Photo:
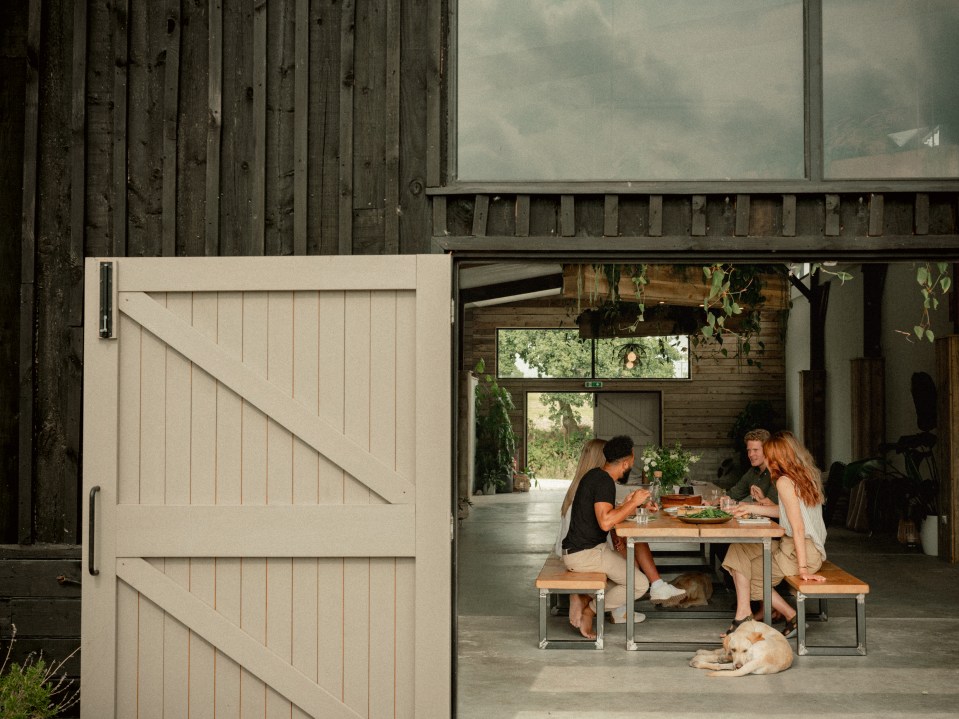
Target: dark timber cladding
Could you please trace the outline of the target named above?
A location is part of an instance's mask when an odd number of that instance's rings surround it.
[[[90,256],[168,256],[413,253],[430,251],[430,181],[437,177],[428,110],[441,107],[443,13],[447,3],[424,0],[8,0],[0,4],[4,77],[0,123],[4,167],[0,214],[17,233],[0,251],[7,306],[20,306],[16,322],[0,328],[2,400],[0,432],[0,542],[78,544],[82,373],[82,260]]]

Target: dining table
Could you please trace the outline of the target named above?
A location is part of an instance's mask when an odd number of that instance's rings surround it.
[[[617,524],[614,529],[617,535],[625,539],[627,568],[635,566],[635,542],[647,542],[654,551],[656,544],[684,541],[705,544],[720,543],[724,544],[745,543],[761,544],[763,548],[763,600],[764,622],[771,625],[771,557],[772,541],[783,536],[786,531],[774,520],[762,521],[740,520],[734,517],[722,522],[696,522],[670,515],[661,510],[650,515],[647,522],[642,524],[633,519]],[[686,650],[702,647],[706,644],[719,644],[716,640],[703,642],[636,640],[633,612],[626,611],[626,649],[630,651],[645,650]],[[626,596],[633,597],[635,592],[635,573],[627,571]],[[681,617],[691,614],[683,611],[667,612],[671,616]]]

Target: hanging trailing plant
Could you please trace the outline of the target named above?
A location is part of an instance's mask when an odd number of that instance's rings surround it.
[[[944,262],[935,263],[935,270],[932,263],[927,262],[922,264],[917,268],[916,279],[923,299],[922,306],[922,311],[919,323],[913,328],[913,332],[919,340],[925,339],[932,343],[935,338],[931,325],[930,310],[937,310],[942,297],[951,289],[951,278],[948,273],[949,268],[948,263]]]

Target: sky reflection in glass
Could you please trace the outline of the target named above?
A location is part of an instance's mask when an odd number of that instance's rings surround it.
[[[953,178],[959,176],[959,30],[959,4],[954,0],[832,0],[823,4],[824,132],[825,177],[832,179],[885,178]]]
[[[798,179],[804,177],[803,128],[803,10],[799,0],[470,0],[458,3],[457,98],[458,179],[480,181]]]

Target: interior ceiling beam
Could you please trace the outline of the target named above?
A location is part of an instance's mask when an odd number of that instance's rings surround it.
[[[465,303],[483,301],[505,297],[528,294],[552,289],[561,290],[563,283],[563,273],[557,273],[548,275],[465,289],[460,290],[460,302]]]

